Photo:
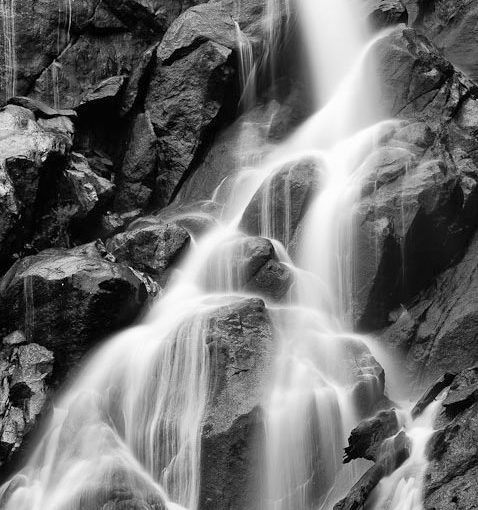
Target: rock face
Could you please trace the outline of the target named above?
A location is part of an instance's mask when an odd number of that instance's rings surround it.
[[[26,339],[21,331],[16,331],[4,338],[0,358],[0,377],[3,385],[0,394],[0,466],[10,459],[13,454],[19,449],[25,436],[33,429],[40,415],[44,412],[48,397],[48,380],[53,368],[54,356],[52,352],[35,343],[27,343]]]
[[[439,47],[446,58],[469,75],[475,81],[478,77],[478,68],[476,62],[478,35],[476,24],[478,13],[477,6],[473,1],[465,0],[456,1],[450,0],[433,0],[429,2],[417,0],[407,0],[407,7],[412,15],[410,20],[417,29],[423,33]]]
[[[94,245],[70,250],[47,250],[35,256],[28,257],[16,263],[0,281],[1,330],[5,335],[17,330],[23,331],[28,342],[35,341],[53,352],[57,366],[55,373],[57,379],[61,379],[101,337],[111,334],[115,330],[125,326],[135,319],[145,303],[148,296],[145,284],[129,268],[105,259]]]
[[[374,50],[383,87],[378,101],[386,117],[397,116],[406,120],[391,127],[374,154],[365,163],[367,176],[358,215],[359,230],[357,259],[364,262],[359,264],[357,277],[356,318],[360,327],[373,328],[383,325],[389,311],[395,306],[408,300],[432,281],[434,277],[462,256],[476,225],[476,196],[478,177],[478,163],[473,156],[476,143],[474,135],[478,120],[473,114],[476,105],[475,88],[462,74],[451,66],[428,41],[409,28],[400,26],[388,36],[378,42]]]
[[[279,300],[287,293],[293,279],[290,269],[284,264],[279,262],[274,247],[270,240],[258,237],[241,237],[225,243],[217,252],[212,254],[205,267],[205,277],[207,286],[214,291],[244,291],[265,296],[272,299]]]
[[[439,276],[431,286],[397,313],[395,322],[383,332],[380,340],[406,355],[406,365],[411,376],[423,384],[427,384],[445,371],[455,371],[468,367],[476,362],[478,355],[475,339],[477,330],[477,318],[478,314],[476,265],[478,245],[478,241],[475,236],[462,261]]]
[[[107,241],[106,246],[118,261],[129,265],[149,275],[161,284],[165,283],[168,275],[182,254],[184,254],[190,240],[188,232],[183,228],[173,223],[159,223],[142,228],[135,228],[119,234]]]
[[[145,106],[150,113],[153,127],[158,138],[159,166],[157,185],[159,205],[167,205],[182,177],[190,167],[197,149],[202,143],[207,131],[219,113],[232,69],[227,64],[232,50],[213,42],[206,42],[183,58],[165,66],[161,66],[151,80]]]
[[[201,484],[200,507],[205,509],[228,508],[259,509],[261,480],[258,475],[261,471],[261,447],[264,441],[263,405],[264,391],[271,376],[274,347],[272,325],[263,301],[256,299],[248,299],[219,309],[210,322],[208,332],[208,343],[212,361],[212,395],[205,418],[202,437]]]
[[[42,216],[49,205],[47,189],[55,179],[55,175],[65,162],[72,145],[72,135],[73,127],[68,117],[59,117],[64,124],[58,121],[41,124],[32,111],[16,105],[7,105],[0,112],[0,127],[2,135],[0,139],[0,206],[1,210],[0,231],[0,248],[2,263],[7,264],[13,252],[20,249],[27,242],[31,242],[36,224],[40,220],[36,215]],[[42,202],[35,211],[38,200]]]
[[[442,411],[437,420],[437,426],[440,427],[431,440],[428,449],[430,464],[425,479],[425,501],[424,506],[426,510],[439,510],[452,508],[467,510],[475,507],[478,496],[478,488],[476,482],[478,470],[478,368],[474,367],[463,371],[456,377],[442,403]]]
[[[293,240],[300,222],[303,218],[319,186],[318,169],[318,164],[314,159],[289,163],[275,172],[261,186],[252,199],[244,212],[240,227],[249,235],[267,235],[282,242],[287,247]],[[268,217],[264,217],[263,210],[268,210]]]

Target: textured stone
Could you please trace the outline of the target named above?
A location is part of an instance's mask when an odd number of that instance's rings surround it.
[[[216,43],[206,42],[185,57],[167,66],[161,66],[153,76],[146,99],[146,108],[149,112],[158,141],[159,170],[157,176],[157,199],[159,207],[167,205],[174,194],[176,188],[189,169],[197,150],[203,142],[207,131],[211,126],[220,111],[231,72],[227,63],[232,51]]]
[[[270,381],[274,348],[272,326],[264,303],[258,299],[248,299],[220,308],[211,319],[208,330],[208,343],[213,363],[211,376],[214,383],[212,394],[204,421],[202,443],[200,507],[205,509],[228,508],[240,508],[257,509],[259,504],[261,463],[260,446],[264,440],[264,419],[262,406],[268,381]]]
[[[16,330],[23,331],[28,342],[36,342],[53,352],[57,362],[55,378],[62,379],[91,347],[103,337],[128,324],[138,315],[148,296],[145,285],[128,267],[108,261],[95,246],[86,246],[87,250],[80,248],[69,250],[47,250],[37,255],[18,261],[0,281],[0,300],[1,330],[6,334]]]
[[[115,256],[118,261],[128,264],[138,270],[146,273],[162,284],[165,283],[171,271],[175,266],[189,244],[190,237],[187,231],[178,225],[165,223],[147,227],[130,229],[111,238],[106,244],[107,249]]]

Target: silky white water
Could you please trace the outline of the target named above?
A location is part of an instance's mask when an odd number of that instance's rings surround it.
[[[303,28],[317,110],[290,138],[246,167],[238,168],[226,198],[221,187],[212,198],[224,200],[222,213],[206,235],[193,241],[189,254],[142,324],[111,339],[85,366],[81,374],[55,405],[55,413],[25,469],[0,490],[1,510],[92,510],[102,506],[115,490],[128,490],[132,498],[163,503],[168,508],[198,509],[200,486],[201,433],[211,387],[211,365],[207,345],[208,322],[217,309],[246,295],[237,247],[245,237],[238,226],[245,210],[259,192],[260,210],[259,233],[273,242],[279,260],[291,269],[295,283],[281,303],[267,302],[274,328],[277,353],[270,387],[264,389],[266,443],[263,447],[266,483],[256,507],[266,510],[310,510],[331,508],[343,496],[367,466],[357,462],[342,466],[342,452],[351,429],[370,411],[381,388],[377,366],[367,346],[367,339],[352,333],[350,318],[355,258],[354,214],[365,170],[364,161],[377,144],[381,134],[394,124],[380,121],[373,107],[375,85],[363,65],[376,41],[367,35],[354,8],[355,0],[268,0],[266,15],[266,57],[273,63],[280,36],[278,21],[290,19],[294,10]],[[291,230],[293,204],[286,184],[278,198],[274,183],[285,169],[299,168],[307,162],[319,184],[297,233]],[[253,81],[254,63],[248,41],[237,27],[241,51],[241,79],[245,90]],[[389,509],[400,509],[401,495],[395,498]],[[279,197],[285,206],[277,211]]]

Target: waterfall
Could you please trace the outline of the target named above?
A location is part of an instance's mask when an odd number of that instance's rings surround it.
[[[16,43],[15,39],[16,35],[15,25],[16,19],[16,11],[15,6],[16,0],[0,0],[0,12],[2,24],[4,55],[4,71],[5,75],[4,79],[5,93],[7,99],[16,95],[17,68],[16,47]]]
[[[264,402],[266,442],[263,449],[267,478],[262,500],[266,510],[302,510],[331,509],[367,467],[360,463],[342,466],[342,454],[349,432],[363,417],[364,407],[371,406],[381,383],[365,337],[352,333],[350,317],[354,270],[354,214],[364,176],[365,161],[384,131],[394,125],[391,121],[381,122],[373,107],[374,82],[366,81],[369,72],[363,68],[376,40],[367,35],[354,8],[354,0],[268,0],[265,20],[268,55],[272,76],[279,35],[277,20],[291,15],[293,7],[302,25],[318,110],[286,140],[255,164],[238,169],[217,226],[193,243],[185,261],[142,324],[110,339],[100,351],[93,354],[79,376],[55,406],[55,412],[37,448],[24,469],[0,490],[0,508],[9,510],[97,510],[110,494],[125,486],[132,497],[165,505],[169,509],[198,510],[200,487],[201,432],[211,393],[211,370],[207,344],[208,323],[220,307],[235,302],[246,293],[240,289],[244,274],[236,262],[235,244],[243,239],[240,220],[253,200],[259,200],[259,235],[271,239],[280,262],[292,270],[296,282],[283,302],[267,301],[278,346],[273,379]],[[274,188],[277,177],[295,171],[304,171],[318,184],[310,199],[310,207],[296,233],[290,231],[293,205],[290,187]],[[243,87],[247,90],[253,67],[249,44],[237,25],[241,54]],[[384,499],[400,499],[407,488],[394,480],[386,489]],[[423,472],[423,450],[418,447],[414,464]],[[414,492],[419,494],[419,476],[414,477]],[[295,257],[290,257],[289,246],[296,243]],[[399,510],[399,503],[388,508]]]

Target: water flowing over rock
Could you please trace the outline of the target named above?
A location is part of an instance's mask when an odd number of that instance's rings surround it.
[[[376,44],[377,65],[384,84],[380,101],[387,115],[398,115],[408,120],[381,142],[381,147],[364,162],[367,175],[359,215],[358,257],[364,263],[358,265],[357,284],[358,289],[356,315],[359,324],[368,328],[382,325],[388,311],[399,303],[406,301],[430,283],[434,277],[462,256],[476,225],[476,197],[478,168],[472,152],[476,142],[473,134],[478,122],[470,113],[476,103],[475,86],[441,56],[428,41],[409,28],[399,27]]]
[[[465,0],[0,0],[0,150],[0,413],[0,510],[359,510],[473,510],[476,506],[478,397],[477,346],[478,113],[476,4]],[[431,383],[413,408],[405,401]]]
[[[304,217],[315,193],[319,185],[318,162],[305,160],[285,165],[272,175],[261,187],[256,193],[245,210],[241,223],[242,228],[247,234],[269,236],[281,241],[287,247],[293,240],[300,222]],[[266,218],[265,213],[272,207],[273,213],[271,218]]]
[[[168,276],[189,244],[190,237],[187,231],[178,225],[165,223],[141,228],[131,229],[123,233],[118,234],[107,241],[106,247],[119,262],[125,263],[149,275],[162,284],[166,282]]]

